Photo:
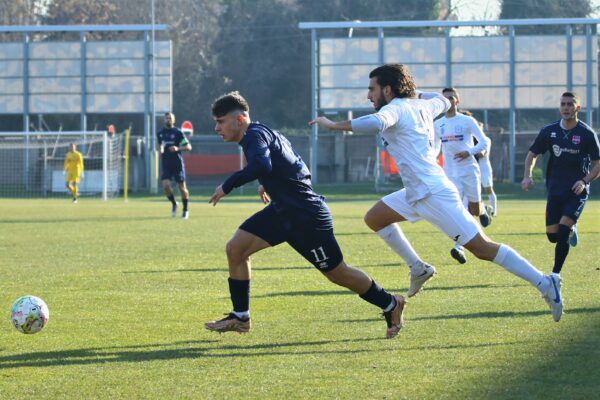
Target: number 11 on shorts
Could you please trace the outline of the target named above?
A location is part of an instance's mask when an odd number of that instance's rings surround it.
[[[310,251],[312,252],[315,258],[315,262],[318,263],[327,260],[328,258],[325,253],[323,248],[322,246],[315,249],[311,249]]]

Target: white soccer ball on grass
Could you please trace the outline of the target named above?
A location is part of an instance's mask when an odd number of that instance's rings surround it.
[[[11,313],[10,318],[13,325],[19,332],[26,334],[33,334],[42,330],[47,324],[49,320],[49,309],[45,302],[41,299],[34,296],[29,295],[18,298],[11,307]]]

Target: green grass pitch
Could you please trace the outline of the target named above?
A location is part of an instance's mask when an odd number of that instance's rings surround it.
[[[103,201],[84,198],[75,206],[66,199],[40,200],[0,199],[0,337],[0,399],[283,399],[597,399],[600,385],[600,200],[589,201],[579,225],[580,244],[571,250],[563,272],[566,313],[558,324],[536,290],[494,264],[478,261],[471,255],[466,265],[458,265],[449,255],[451,241],[425,223],[401,225],[421,257],[438,267],[438,275],[406,306],[406,325],[395,340],[385,340],[385,323],[376,309],[343,288],[331,284],[285,244],[254,255],[251,307],[254,329],[248,334],[217,334],[203,330],[203,323],[230,310],[224,245],[242,220],[262,207],[257,198],[252,196],[225,197],[217,207],[208,206],[206,193],[194,196],[188,221],[170,217],[169,204],[161,197]],[[379,196],[370,192],[347,194],[341,189],[331,189],[328,196],[338,240],[348,263],[362,269],[391,291],[404,294],[408,286],[407,268],[363,222],[361,217]],[[546,273],[550,272],[555,251],[544,235],[544,199],[539,195],[516,194],[500,196],[498,216],[486,232],[492,239],[509,244]],[[45,299],[51,311],[49,326],[36,335],[21,335],[10,324],[8,311],[13,300],[28,293]]]

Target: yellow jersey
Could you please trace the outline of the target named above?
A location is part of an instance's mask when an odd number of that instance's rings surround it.
[[[81,153],[77,151],[71,152],[70,150],[66,155],[64,161],[64,170],[67,174],[72,175],[79,176],[84,169],[83,157]]]

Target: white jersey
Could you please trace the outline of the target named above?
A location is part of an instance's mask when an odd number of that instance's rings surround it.
[[[394,160],[406,189],[406,201],[413,203],[445,189],[448,185],[453,186],[446,176],[443,170],[436,162],[436,150],[434,146],[435,134],[432,120],[438,115],[446,111],[450,105],[449,101],[441,95],[436,95],[432,99],[426,100],[411,98],[395,98],[376,113],[372,115],[380,121],[379,129],[384,144]],[[353,131],[355,126],[353,119]]]
[[[448,176],[459,176],[472,175],[474,170],[478,171],[479,167],[475,157],[470,157],[460,160],[454,158],[455,154],[466,151],[472,156],[484,150],[488,151],[491,143],[490,139],[485,135],[474,118],[457,112],[455,116],[449,118],[445,116],[435,121],[436,145],[437,149],[441,143],[442,152],[444,160],[444,170]],[[478,143],[474,145],[473,137],[477,139]]]

